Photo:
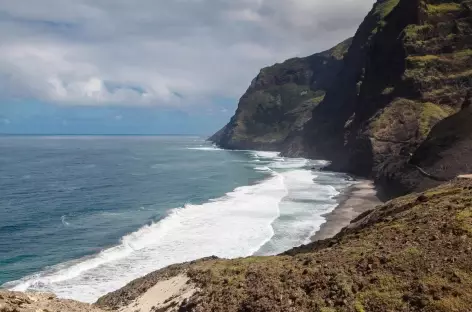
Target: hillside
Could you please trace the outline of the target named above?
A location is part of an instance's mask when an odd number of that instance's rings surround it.
[[[352,40],[348,39],[330,50],[312,55],[304,58],[294,58],[278,64],[262,69],[259,74],[252,82],[245,94],[241,97],[236,113],[227,125],[209,139],[222,147],[232,149],[249,149],[280,150],[287,140],[288,135],[302,130],[304,125],[311,117],[311,112],[323,99],[332,82],[342,67],[343,58]]]
[[[253,257],[232,260],[206,259],[191,263],[169,267],[132,282],[124,288],[99,299],[98,306],[107,309],[117,309],[124,305],[128,305],[159,282],[184,275],[188,280],[186,284],[195,288],[195,293],[187,299],[179,301],[174,297],[161,305],[156,305],[154,311],[318,311],[326,312],[349,311],[470,311],[472,306],[472,181],[464,179],[454,181],[421,194],[414,194],[391,201],[361,216],[334,238],[294,249],[283,255],[271,257]]]

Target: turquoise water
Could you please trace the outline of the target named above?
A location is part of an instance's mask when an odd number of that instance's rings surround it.
[[[300,159],[286,159],[269,152],[231,151],[219,150],[199,137],[0,137],[0,284],[10,289],[51,291],[63,297],[92,302],[102,295],[123,286],[133,279],[170,264],[213,255],[229,258],[259,254],[275,254],[308,241],[324,220],[322,216],[336,206],[335,195],[349,184],[341,174],[314,172],[309,169],[325,163]]]

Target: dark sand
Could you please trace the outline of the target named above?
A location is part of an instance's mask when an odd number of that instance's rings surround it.
[[[324,216],[326,218],[326,222],[321,227],[319,231],[312,237],[312,241],[315,241],[330,238],[334,236],[338,233],[345,227],[349,225],[352,220],[364,212],[373,209],[378,205],[382,204],[382,201],[378,198],[377,193],[372,181],[364,180],[358,180],[357,182],[342,194],[340,196],[340,202],[334,211]]]

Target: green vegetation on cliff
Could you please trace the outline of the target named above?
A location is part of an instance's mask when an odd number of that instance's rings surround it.
[[[412,191],[427,177],[420,175],[415,183],[404,181],[402,175],[396,172],[409,169],[409,160],[437,123],[461,110],[472,89],[472,0],[379,0],[359,28],[345,57],[344,65],[322,102],[313,109],[311,121],[304,127],[301,154],[312,158],[322,158],[334,161],[330,169],[350,172],[355,174],[376,178],[378,183],[387,186],[393,191],[391,195]],[[453,176],[462,172],[453,171],[452,166],[446,175]],[[286,155],[294,154],[292,150],[284,149]]]
[[[228,124],[210,139],[222,147],[238,149],[280,149],[285,142],[289,134],[301,130],[303,126],[311,117],[311,112],[323,99],[326,92],[342,66],[343,58],[349,47],[351,40],[349,39],[327,51],[303,58],[294,58],[278,64],[262,69],[249,88],[240,100],[236,114]]]

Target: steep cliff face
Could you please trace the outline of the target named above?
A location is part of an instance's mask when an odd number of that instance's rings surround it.
[[[381,182],[395,182],[395,171],[392,167],[398,168],[406,165],[437,122],[459,111],[469,99],[472,82],[472,37],[471,16],[472,0],[447,1],[443,0],[382,0],[377,2],[358,30],[345,60],[345,65],[321,104],[314,109],[312,119],[305,128],[304,141],[301,146],[289,147],[284,152],[289,155],[300,154],[312,157],[321,157],[333,160],[332,168],[366,176],[373,176]]]
[[[424,190],[437,185],[443,180],[449,180],[460,174],[467,173],[472,174],[472,107],[464,107],[461,111],[441,121],[433,128],[428,137],[418,148],[407,162],[401,161],[397,163],[391,163],[385,172],[389,175],[386,175],[387,182],[400,192],[407,192],[412,189],[419,190]],[[432,177],[425,176],[426,174]]]
[[[331,169],[374,178],[381,184],[388,185],[392,196],[421,189],[421,185],[429,186],[435,184],[423,174],[411,172],[412,155],[422,155],[422,162],[432,163],[422,144],[428,137],[432,128],[440,121],[459,112],[470,104],[472,91],[472,0],[378,0],[357,31],[353,40],[342,44],[332,50],[303,59],[295,59],[263,70],[242,98],[236,114],[228,125],[211,139],[226,148],[272,149],[282,151],[285,155],[327,159],[332,161]],[[434,149],[437,155],[443,155],[442,164],[455,161],[450,154],[439,152],[444,146],[438,146]],[[453,177],[467,169],[460,166],[449,166],[448,176]],[[435,144],[436,140],[428,140],[429,144]],[[344,52],[349,42],[349,51]],[[402,173],[409,175],[403,178]]]
[[[304,124],[311,118],[311,112],[323,99],[331,84],[342,67],[343,58],[351,42],[350,38],[330,50],[303,58],[296,58],[262,69],[240,100],[237,111],[229,123],[209,139],[223,147],[231,149],[255,149],[280,150],[289,135],[296,133],[303,129]]]

